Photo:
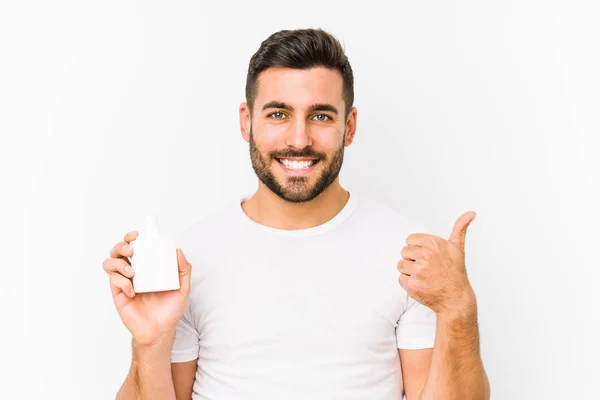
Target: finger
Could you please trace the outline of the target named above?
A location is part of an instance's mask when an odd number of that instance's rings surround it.
[[[404,274],[401,274],[398,280],[402,288],[403,288],[408,292],[407,288],[408,280],[410,277]]]
[[[401,255],[404,260],[409,260],[416,261],[420,259],[422,259],[422,247],[418,246],[410,245],[406,245],[401,251]]]
[[[192,266],[186,259],[182,249],[176,248],[179,273],[180,287],[181,292],[186,296],[189,294],[190,288],[191,270]]]
[[[118,243],[111,249],[110,253],[110,257],[113,258],[118,258],[125,259],[129,264],[129,259],[128,261],[127,257],[131,257],[133,254],[133,248],[126,242],[123,241]]]
[[[406,244],[410,246],[420,246],[422,247],[427,245],[431,242],[432,238],[432,235],[427,234],[423,233],[414,233],[407,236],[406,240]]]
[[[454,226],[449,239],[447,240],[459,247],[459,248],[463,253],[465,249],[465,241],[466,237],[467,229],[470,224],[474,219],[476,217],[476,213],[472,211],[469,211],[460,216],[456,222]]]
[[[109,275],[110,285],[113,296],[116,296],[122,293],[131,298],[135,297],[135,294],[131,280],[127,278],[122,275],[114,273]]]
[[[133,278],[134,274],[134,270],[129,263],[122,259],[108,258],[103,263],[103,268],[107,274],[118,273],[128,278]]]
[[[129,232],[125,235],[124,240],[127,243],[129,243],[136,239],[138,236],[138,232],[136,231],[133,231]]]
[[[402,260],[400,260],[397,264],[397,268],[399,272],[405,275],[412,276],[416,268],[416,263],[412,261]]]

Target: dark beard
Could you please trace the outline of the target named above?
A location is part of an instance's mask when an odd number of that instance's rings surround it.
[[[266,158],[262,156],[253,138],[252,129],[250,130],[250,155],[253,168],[257,176],[272,192],[285,201],[293,203],[299,203],[311,201],[318,196],[335,181],[339,174],[343,163],[345,135],[341,146],[334,154],[330,162],[327,161],[327,154],[314,152],[311,148],[306,148],[300,151],[286,150],[279,152],[272,152],[268,154]],[[308,177],[302,176],[292,176],[287,178],[287,182],[283,185],[278,182],[269,168],[272,162],[278,163],[277,158],[286,158],[289,157],[309,157],[318,159],[326,167],[313,186],[309,186]]]

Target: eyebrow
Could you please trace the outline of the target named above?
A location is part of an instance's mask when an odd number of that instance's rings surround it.
[[[337,108],[332,105],[328,104],[321,103],[317,103],[310,106],[308,110],[309,112],[320,111],[328,111],[333,113],[337,115],[339,114]],[[276,101],[272,101],[263,105],[262,110],[273,108],[284,109],[289,111],[293,111],[293,107],[287,103]]]

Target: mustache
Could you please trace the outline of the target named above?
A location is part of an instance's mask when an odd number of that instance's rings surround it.
[[[309,158],[314,158],[319,160],[323,160],[327,158],[326,154],[317,152],[311,149],[307,148],[300,151],[297,151],[289,149],[280,151],[269,152],[270,157],[275,158],[293,158],[295,157],[300,158],[304,157]]]

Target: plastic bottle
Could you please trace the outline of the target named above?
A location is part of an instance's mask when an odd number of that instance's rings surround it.
[[[129,244],[133,247],[133,255],[131,259],[132,268],[134,269],[133,286],[135,293],[156,292],[179,289],[179,276],[176,249],[174,242],[169,237],[161,236],[157,218],[154,216],[147,216],[145,230],[141,231],[136,239]]]

